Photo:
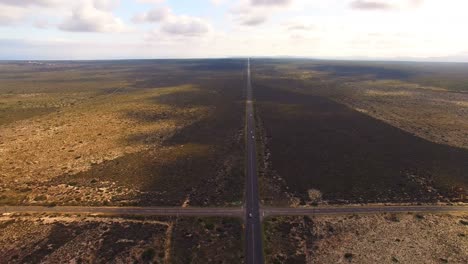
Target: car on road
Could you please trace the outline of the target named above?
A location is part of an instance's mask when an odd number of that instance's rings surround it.
[[[253,216],[252,213],[249,213],[248,216],[250,218],[254,217]]]

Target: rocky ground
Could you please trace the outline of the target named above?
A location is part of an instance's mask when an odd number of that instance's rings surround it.
[[[265,223],[266,255],[267,263],[425,263],[468,263],[468,215],[402,214],[380,214],[378,215],[325,216],[313,217],[290,217],[268,218]]]

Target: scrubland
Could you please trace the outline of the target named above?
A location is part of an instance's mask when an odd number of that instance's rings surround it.
[[[0,154],[0,204],[11,204],[126,205],[131,204],[187,206],[230,205],[239,204],[242,198],[243,178],[243,95],[244,63],[239,60],[213,60],[201,61],[190,60],[186,61],[58,62],[45,64],[7,63],[1,64],[0,83]]]
[[[5,263],[204,263],[208,262],[225,263],[241,263],[243,258],[241,240],[241,228],[239,220],[227,218],[170,218],[140,217],[136,216],[128,217],[115,217],[84,215],[11,215],[0,217],[0,249],[1,261]],[[221,249],[213,252],[213,248]]]
[[[241,206],[244,192],[244,121],[245,60],[182,60],[94,62],[0,63],[0,205],[16,205],[207,206]],[[262,205],[285,206],[319,206],[332,204],[394,203],[398,204],[445,203],[449,204],[467,202],[468,184],[468,66],[464,64],[436,64],[375,62],[332,62],[308,60],[255,60],[251,61],[257,124],[258,165]],[[77,215],[4,215],[0,217],[0,256],[9,263],[100,263],[243,263],[243,228],[241,220],[226,218],[201,218]],[[264,218],[264,240],[266,263],[468,263],[467,215],[417,214],[378,214],[372,215],[281,217]]]
[[[261,148],[260,154],[262,199],[265,204],[294,206],[333,203],[385,203],[456,202],[465,200],[468,188],[468,150],[467,146],[468,132],[468,97],[464,84],[468,83],[460,73],[468,71],[467,65],[430,65],[414,63],[328,62],[305,60],[258,60],[253,65],[253,78],[257,103],[257,117],[259,125],[258,144]],[[442,82],[430,82],[428,70],[436,72]]]
[[[468,232],[468,215],[400,214],[381,214],[377,215],[368,215],[297,217],[278,217],[266,219],[264,223],[266,263],[466,263],[468,259],[468,244],[467,240]]]

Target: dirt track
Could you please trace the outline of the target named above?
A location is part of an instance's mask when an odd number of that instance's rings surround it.
[[[91,207],[69,206],[46,207],[38,206],[5,206],[0,209],[2,213],[10,214],[17,213],[59,213],[98,214],[121,215],[143,215],[166,216],[230,216],[245,217],[245,211],[243,207],[239,208],[198,208],[190,207],[186,208],[180,207]],[[262,216],[283,215],[324,215],[347,214],[393,213],[416,212],[444,213],[459,212],[468,212],[468,206],[432,205],[410,206],[399,206],[372,205],[368,206],[325,206],[310,208],[281,208],[267,207],[259,209]]]

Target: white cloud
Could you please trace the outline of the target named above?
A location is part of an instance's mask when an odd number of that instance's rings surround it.
[[[0,26],[5,26],[14,24],[20,22],[25,16],[25,12],[23,9],[11,6],[1,5],[0,6]]]
[[[159,28],[153,32],[153,36],[155,35],[160,36],[161,34],[166,35],[189,37],[198,36],[206,34],[212,31],[212,27],[209,22],[201,18],[190,16],[182,15],[178,15],[174,14],[170,8],[166,7],[159,7],[146,12],[138,14],[133,17],[133,21],[136,23],[159,23]]]
[[[33,26],[40,29],[44,29],[49,28],[50,24],[48,23],[50,22],[44,19],[38,19],[36,20],[35,20],[33,25],[35,25]]]
[[[294,1],[292,0],[250,0],[251,5],[256,6],[286,6],[292,3]]]
[[[233,17],[234,21],[241,25],[248,26],[256,26],[261,25],[268,21],[269,17],[276,13],[284,10],[291,7],[294,0],[243,0],[236,4],[230,9],[230,13]]]
[[[165,0],[137,0],[135,1],[139,3],[152,4],[159,4],[165,2]]]
[[[93,0],[93,4],[95,8],[102,10],[104,10],[109,11],[114,9],[120,5],[120,0]]]
[[[374,1],[360,0],[356,0],[352,2],[351,1],[350,5],[353,9],[364,10],[387,10],[392,9],[395,7],[394,6],[388,3],[386,3],[382,1]]]
[[[59,29],[64,31],[79,32],[121,32],[127,30],[127,28],[121,20],[121,19],[115,17],[112,13],[101,10],[92,5],[87,3],[75,8],[72,13],[71,17],[67,18],[59,25]]]
[[[419,7],[423,5],[424,4],[424,0],[409,0],[409,5],[413,7]]]
[[[267,17],[260,15],[251,15],[249,16],[241,17],[240,20],[239,20],[242,25],[249,26],[256,26],[264,23],[267,21]]]
[[[120,0],[80,0],[72,1],[50,0],[0,0],[0,24],[5,25],[19,24],[26,21],[36,28],[46,28],[53,24],[58,25],[59,29],[67,31],[109,32],[122,31],[125,27],[122,21],[113,15],[111,11],[120,4]],[[48,20],[56,21],[62,19],[62,23],[55,22],[51,24]]]
[[[135,15],[132,20],[136,23],[155,22],[159,22],[164,20],[170,17],[171,16],[173,16],[172,12],[169,8],[165,7],[160,7],[162,8],[156,8],[146,12]]]
[[[355,0],[350,3],[350,8],[358,10],[390,10],[418,8],[424,4],[424,0],[396,0],[389,3],[389,1],[377,0]]]
[[[191,37],[192,36],[198,36],[203,35],[211,31],[211,25],[204,20],[199,18],[186,16],[175,16],[164,22],[161,26],[161,32],[172,35],[185,36]]]
[[[51,6],[56,5],[60,3],[60,1],[56,0],[0,0],[0,4],[4,4],[9,5],[24,7],[33,6]]]
[[[312,31],[317,29],[317,27],[311,23],[299,21],[292,21],[284,24],[286,30],[291,31]]]

